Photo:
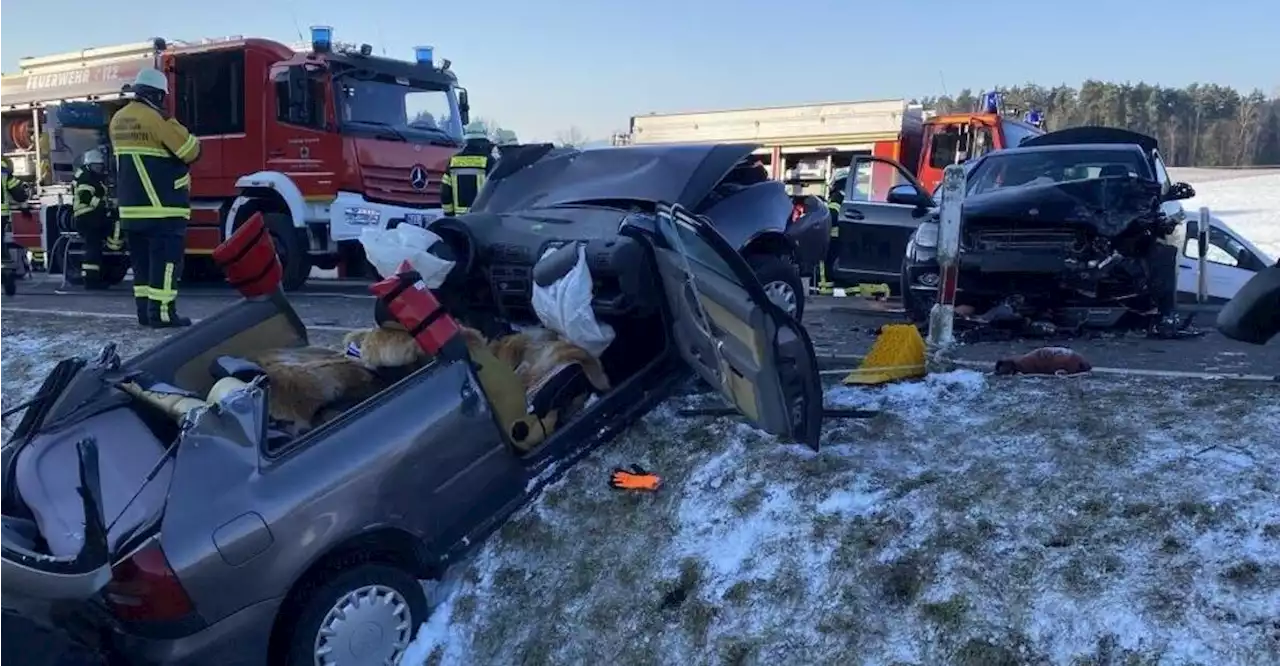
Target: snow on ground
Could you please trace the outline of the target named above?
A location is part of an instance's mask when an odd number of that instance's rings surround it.
[[[450,576],[451,589],[401,664],[621,663],[626,664],[808,663],[993,666],[1007,664],[1255,664],[1280,662],[1280,414],[1274,387],[1093,378],[997,379],[963,371],[882,389],[832,388],[829,405],[875,406],[885,411],[871,421],[830,422],[820,453],[778,443],[731,419],[678,419],[673,401],[566,475]],[[610,468],[636,463],[664,476],[666,486],[655,496],[622,495],[605,487]]]
[[[1222,179],[1205,180],[1187,179],[1197,191],[1197,197],[1181,202],[1185,209],[1194,215],[1202,205],[1209,207],[1212,214],[1222,219],[1231,227],[1273,258],[1280,257],[1280,172],[1270,172],[1265,174]]]

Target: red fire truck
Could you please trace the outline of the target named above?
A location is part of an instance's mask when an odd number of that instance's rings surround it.
[[[169,45],[164,40],[21,60],[21,73],[2,77],[3,149],[15,164],[15,173],[34,185],[33,206],[14,214],[15,240],[42,255],[51,270],[57,271],[69,245],[59,242],[70,230],[70,180],[76,158],[88,148],[104,147],[106,122],[129,98],[122,90],[143,67],[158,66],[170,79],[169,112],[201,139],[201,157],[192,167],[192,215],[187,238],[188,264],[200,264],[223,239],[255,212],[264,213],[285,268],[287,289],[302,286],[313,268],[364,267],[358,239],[361,230],[401,221],[422,225],[441,214],[440,183],[450,157],[460,149],[469,111],[466,89],[460,88],[447,60],[435,63],[431,47],[418,47],[412,61],[373,56],[371,46],[335,44],[330,28],[313,28],[310,48],[297,51],[276,41],[239,37]],[[99,115],[84,112],[86,104],[103,110]]]

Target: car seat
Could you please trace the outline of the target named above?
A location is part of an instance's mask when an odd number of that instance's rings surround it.
[[[1123,165],[1117,164],[1107,164],[1100,169],[1099,176],[1101,178],[1114,177],[1128,177],[1130,173],[1128,168]]]

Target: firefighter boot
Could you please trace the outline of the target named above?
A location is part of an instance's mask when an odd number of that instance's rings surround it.
[[[148,317],[149,321],[147,325],[153,328],[177,328],[190,326],[192,323],[190,319],[177,314],[175,301],[163,302],[153,299],[149,303]]]

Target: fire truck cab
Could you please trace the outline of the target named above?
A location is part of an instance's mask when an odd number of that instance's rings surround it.
[[[401,222],[424,224],[441,215],[440,186],[449,158],[461,148],[469,111],[466,90],[459,87],[447,59],[436,64],[432,47],[417,47],[412,61],[373,56],[371,46],[335,43],[331,27],[313,27],[310,43],[295,48],[270,40],[237,37],[171,45],[163,40],[21,61],[22,73],[3,77],[5,154],[21,154],[24,167],[15,159],[15,171],[37,185],[38,203],[24,218],[14,217],[15,239],[35,250],[51,249],[70,230],[70,174],[80,154],[105,139],[105,120],[129,99],[123,89],[143,67],[157,66],[169,77],[168,111],[201,140],[201,157],[192,166],[191,219],[187,236],[188,264],[209,264],[199,261],[255,212],[263,213],[285,268],[285,288],[296,289],[306,282],[312,267],[364,269],[365,263],[358,241],[361,230]],[[102,106],[104,123],[94,138],[71,141],[64,130],[46,140],[54,157],[50,176],[37,177],[45,160],[39,133],[55,110],[69,102],[92,102]],[[29,148],[9,147],[10,139],[25,134],[34,135]],[[49,257],[49,269],[58,270],[59,258]]]

